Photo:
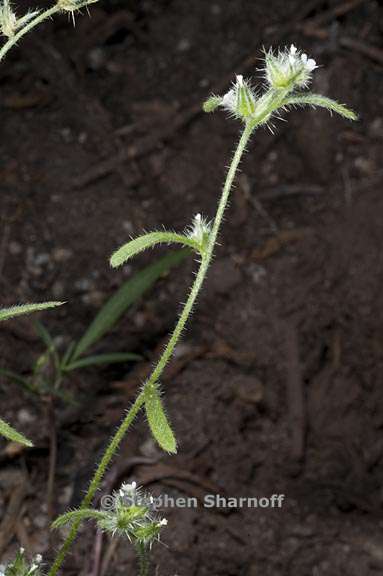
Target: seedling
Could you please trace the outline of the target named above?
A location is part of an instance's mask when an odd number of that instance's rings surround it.
[[[0,322],[22,315],[62,305],[62,302],[45,302],[47,303],[33,304],[29,304],[14,306],[10,308],[0,309]],[[31,447],[33,443],[22,434],[18,432],[9,424],[0,418],[0,434],[9,440],[17,442]]]
[[[171,268],[179,264],[188,254],[188,250],[178,250],[159,259],[154,263],[137,272],[117,290],[115,294],[104,304],[82,336],[78,341],[71,341],[65,350],[61,352],[54,338],[43,324],[39,322],[35,322],[36,331],[45,346],[44,352],[39,356],[34,365],[30,376],[25,376],[0,367],[0,374],[23,387],[26,391],[41,397],[47,396],[59,397],[64,400],[71,400],[65,388],[65,380],[72,372],[95,366],[100,366],[139,360],[142,356],[129,352],[91,353],[92,349],[114,328],[126,311],[151,289],[158,279],[167,274]],[[20,307],[16,310],[20,313]]]

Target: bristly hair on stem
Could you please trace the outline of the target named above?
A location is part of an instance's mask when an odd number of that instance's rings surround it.
[[[190,318],[193,308],[202,288],[211,263],[234,181],[242,158],[252,135],[257,128],[268,123],[284,111],[297,106],[319,106],[353,121],[357,118],[355,113],[344,105],[324,96],[302,91],[309,86],[314,71],[317,67],[315,61],[292,45],[288,48],[275,53],[272,49],[265,53],[265,69],[266,87],[263,92],[256,93],[249,80],[238,74],[232,87],[224,96],[213,95],[202,105],[205,112],[212,112],[221,106],[243,124],[243,129],[228,170],[214,218],[210,225],[199,214],[194,220],[192,229],[182,235],[168,232],[152,233],[129,242],[112,256],[111,264],[119,266],[131,257],[156,244],[174,242],[183,244],[199,252],[201,257],[198,270],[185,303],[164,350],[134,402],[111,439],[98,465],[79,509],[74,513],[67,513],[66,518],[71,518],[71,528],[47,576],[56,576],[78,532],[82,519],[97,517],[103,527],[126,531],[131,528],[113,523],[105,522],[105,515],[92,512],[91,504],[109,465],[130,427],[140,411],[145,407],[151,432],[161,447],[170,452],[176,452],[176,440],[161,402],[159,386],[163,372],[170,360]],[[40,13],[34,12],[19,20],[10,9],[9,0],[4,0],[0,5],[0,26],[8,40],[0,50],[0,61],[21,37],[48,18],[59,12],[68,12],[72,15],[77,10],[98,0],[57,0],[55,5]],[[147,554],[147,545],[157,533],[163,524],[159,523],[150,525],[138,526],[136,532],[140,545],[138,549],[141,576],[147,576],[149,568]],[[132,520],[131,516],[123,516],[122,523]]]
[[[302,93],[302,89],[308,86],[312,73],[317,67],[315,61],[292,45],[287,49],[276,53],[269,51],[265,57],[267,86],[264,94],[257,94],[251,86],[250,82],[237,75],[235,83],[225,96],[212,95],[203,105],[205,112],[212,112],[219,107],[227,109],[231,115],[243,122],[243,130],[228,170],[213,222],[209,225],[199,216],[195,219],[193,229],[187,236],[189,241],[205,239],[198,270],[183,308],[163,352],[129,412],[113,437],[97,469],[82,503],[82,508],[88,508],[109,464],[125,435],[128,428],[144,404],[149,412],[148,420],[153,436],[164,449],[171,452],[176,447],[175,438],[166,417],[157,388],[164,370],[172,356],[190,317],[195,303],[204,283],[211,262],[234,181],[240,162],[255,129],[270,122],[272,117],[291,107],[303,105],[320,106],[352,120],[356,119],[356,115],[348,108],[326,97],[308,93]],[[112,264],[120,265],[129,258],[143,249],[165,239],[171,240],[165,231],[163,236],[145,236],[130,242],[112,256]],[[58,554],[48,576],[56,576],[59,569],[77,533],[79,526],[78,522],[72,525],[71,531]],[[142,576],[147,575],[147,565],[143,562],[140,568]]]

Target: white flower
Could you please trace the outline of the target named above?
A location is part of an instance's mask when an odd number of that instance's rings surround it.
[[[168,522],[169,521],[165,518],[164,518],[160,520],[158,524],[160,527],[163,526],[167,526]]]
[[[294,44],[291,44],[290,48],[275,54],[271,50],[265,54],[265,76],[268,83],[274,89],[286,89],[290,91],[297,87],[303,87],[307,86],[311,79],[311,74],[317,66],[314,59],[308,58],[307,54],[300,52]]]
[[[201,247],[205,247],[210,235],[211,229],[210,225],[204,217],[199,213],[194,216],[193,222],[189,229],[186,231],[187,235],[190,239],[195,240]]]
[[[307,70],[310,72],[317,68],[316,62],[314,59],[308,58],[307,54],[303,53],[301,56],[301,60]]]
[[[119,490],[119,494],[121,498],[128,496],[131,497],[135,496],[137,489],[137,484],[134,480],[132,483],[123,483],[120,488]]]

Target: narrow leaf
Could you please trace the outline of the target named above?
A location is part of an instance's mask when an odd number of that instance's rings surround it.
[[[92,509],[85,509],[79,509],[68,512],[61,515],[51,524],[51,529],[57,529],[62,527],[69,523],[76,521],[80,521],[88,519],[94,519],[99,520],[104,518],[105,512],[100,511]]]
[[[70,342],[64,354],[63,355],[61,362],[61,369],[64,370],[65,370],[66,366],[69,362],[72,354],[75,347],[75,342]]]
[[[336,113],[350,120],[357,120],[357,116],[355,112],[346,106],[332,99],[316,94],[309,93],[307,94],[297,94],[289,96],[285,99],[284,105],[296,105],[300,106],[309,105],[315,107],[319,106]]]
[[[48,351],[52,352],[55,348],[55,347],[52,336],[42,323],[34,320],[34,324],[35,328],[37,334],[43,342],[48,350]]]
[[[163,450],[170,453],[176,453],[177,449],[176,440],[173,432],[171,428],[162,403],[157,386],[151,386],[146,389],[145,409],[150,429],[155,439]]]
[[[141,356],[133,353],[106,353],[104,354],[94,355],[85,357],[78,360],[74,362],[68,364],[62,368],[66,371],[70,371],[78,369],[95,365],[104,365],[118,363],[122,363],[128,361],[135,361],[143,359]]]
[[[113,268],[120,266],[134,256],[147,249],[159,244],[163,244],[178,243],[192,248],[199,251],[199,246],[195,241],[181,234],[163,231],[153,232],[134,239],[124,245],[111,256],[110,263]]]
[[[9,440],[22,444],[29,447],[33,446],[32,442],[29,440],[22,434],[15,430],[15,429],[2,419],[0,417],[0,434]]]
[[[0,322],[20,315],[55,307],[60,306],[64,304],[64,302],[45,302],[47,303],[32,304],[28,304],[15,306],[8,308],[0,309]]]
[[[29,392],[32,393],[37,394],[37,392],[35,388],[31,385],[28,379],[16,373],[6,369],[0,367],[0,375],[20,385],[24,388]]]
[[[112,328],[131,305],[138,301],[141,296],[165,273],[169,271],[172,267],[177,265],[191,252],[188,250],[181,250],[167,255],[151,265],[138,272],[119,289],[107,302],[99,312],[78,343],[71,358],[72,364],[81,355],[104,336]]]

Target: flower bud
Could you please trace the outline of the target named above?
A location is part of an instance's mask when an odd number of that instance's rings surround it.
[[[237,75],[236,98],[236,115],[242,118],[246,119],[254,113],[255,109],[255,97],[252,91],[248,85],[243,79],[243,75]]]
[[[235,117],[244,120],[248,118],[254,113],[256,105],[256,98],[254,93],[248,83],[244,80],[242,75],[236,75],[236,81],[231,89],[222,97],[213,95],[204,103],[203,108],[205,112],[212,112],[219,106],[221,106],[230,112]]]
[[[188,237],[196,241],[202,249],[206,248],[209,238],[211,230],[211,226],[207,221],[202,215],[198,213],[194,217],[192,225],[188,228],[186,232]]]
[[[232,89],[223,96],[221,105],[236,117],[245,120],[255,112],[256,100],[255,95],[247,82],[244,80],[242,75],[236,75],[236,81]]]

